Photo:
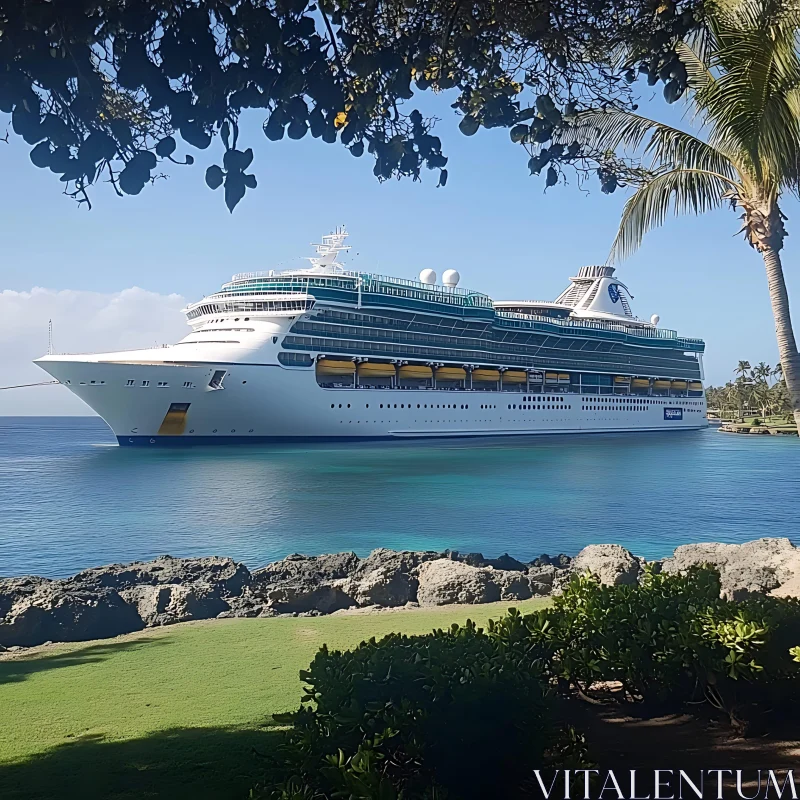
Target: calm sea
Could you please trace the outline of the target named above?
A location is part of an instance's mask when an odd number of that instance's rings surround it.
[[[36,574],[62,577],[89,566],[158,556],[227,555],[254,567],[296,551],[309,554],[347,550],[365,554],[373,548],[476,550],[494,556],[506,551],[525,561],[542,553],[574,553],[589,543],[616,542],[649,559],[666,555],[678,544],[702,540],[739,542],[761,536],[800,536],[800,444],[795,438],[726,436],[711,428],[701,432],[353,444],[152,450],[117,447],[110,431],[99,418],[0,418],[0,575]]]

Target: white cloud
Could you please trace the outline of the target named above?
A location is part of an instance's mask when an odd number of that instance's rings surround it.
[[[180,310],[187,302],[178,294],[163,295],[134,287],[112,294],[71,290],[58,291],[37,287],[28,292],[0,291],[0,386],[32,383],[50,378],[31,361],[46,353],[48,344],[48,321],[52,319],[54,352],[93,352],[144,347],[177,341],[189,331]],[[62,415],[91,413],[87,406],[62,386],[44,386],[21,389],[0,390],[0,415]]]

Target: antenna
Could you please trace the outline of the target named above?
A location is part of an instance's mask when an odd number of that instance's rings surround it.
[[[52,324],[52,318],[48,322],[48,352],[47,350],[48,355],[53,355],[53,347]]]

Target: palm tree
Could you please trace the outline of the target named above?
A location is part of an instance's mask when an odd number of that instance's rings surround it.
[[[749,361],[744,360],[740,360],[733,372],[738,375],[743,382],[748,379],[751,368]]]
[[[785,0],[718,0],[708,8],[708,21],[703,33],[678,45],[678,54],[688,76],[687,99],[700,135],[696,136],[627,111],[617,109],[589,111],[579,114],[566,137],[584,144],[584,151],[620,161],[616,154],[641,152],[648,164],[631,172],[638,190],[627,200],[610,259],[627,257],[638,248],[645,233],[663,223],[668,212],[697,214],[729,204],[742,211],[743,230],[750,245],[761,254],[766,270],[780,358],[795,420],[800,428],[800,356],[793,331],[780,254],[786,233],[779,200],[786,191],[800,196],[800,59],[796,47],[800,29],[800,9]]]
[[[762,361],[752,370],[752,378],[758,383],[762,383],[768,386],[768,380],[772,373],[771,367]]]

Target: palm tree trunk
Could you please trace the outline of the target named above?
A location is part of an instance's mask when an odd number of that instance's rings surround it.
[[[800,431],[800,359],[791,321],[788,296],[779,252],[771,247],[766,247],[761,250],[767,274],[770,298],[775,322],[779,356],[790,400],[790,405],[799,433]]]

